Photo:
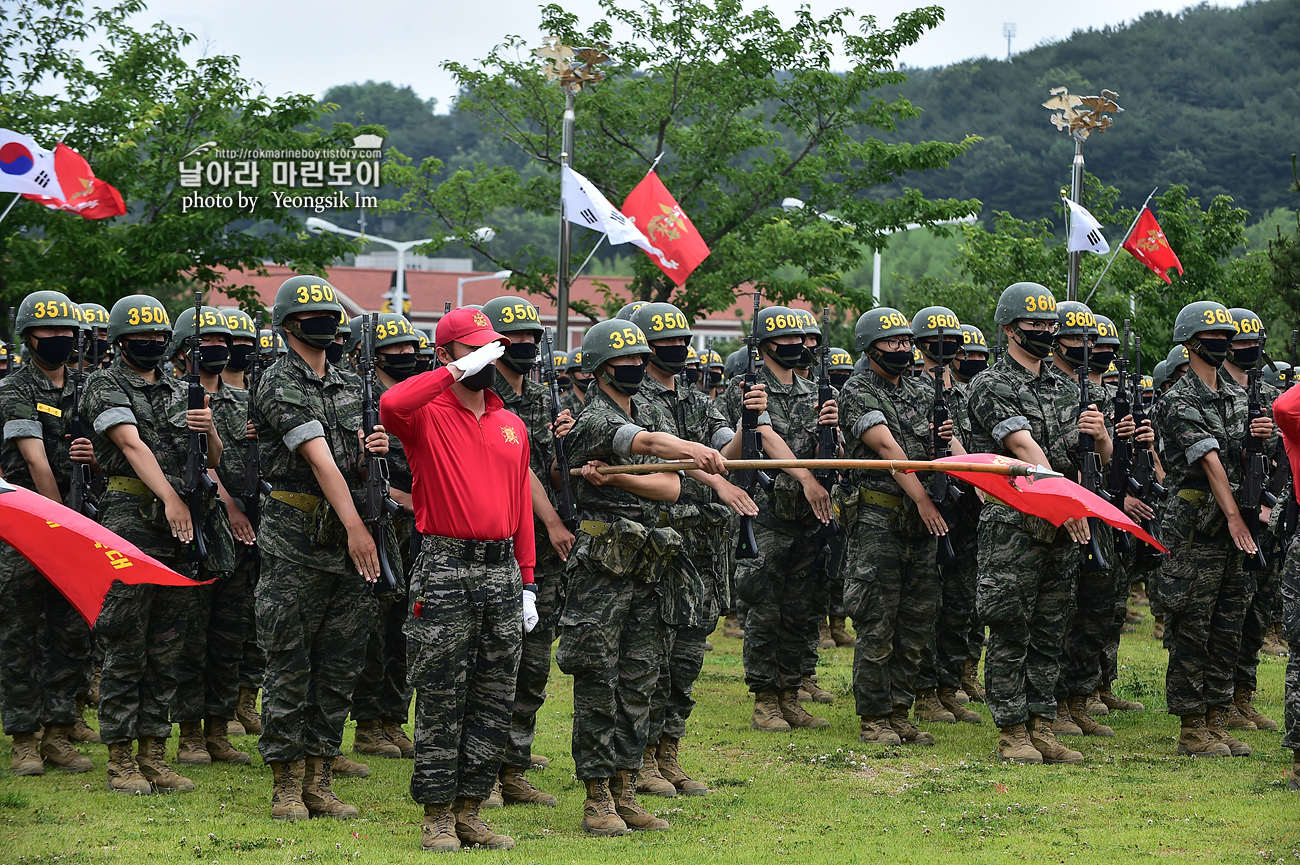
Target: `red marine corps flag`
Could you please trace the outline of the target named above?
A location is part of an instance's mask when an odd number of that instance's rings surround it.
[[[1167,284],[1172,284],[1166,272],[1170,267],[1177,268],[1179,274],[1183,275],[1183,267],[1154,216],[1148,208],[1144,207],[1142,212],[1122,246],[1143,264],[1152,270]]]
[[[627,197],[622,208],[623,214],[631,218],[654,246],[662,250],[666,258],[679,264],[676,269],[665,268],[660,259],[650,256],[657,266],[680,288],[692,271],[709,255],[710,251],[703,239],[654,171],[650,171]]]
[[[40,195],[24,193],[24,197],[38,202],[52,209],[71,212],[87,219],[100,219],[123,215],[127,212],[120,192],[107,182],[97,178],[85,158],[63,143],[58,143],[53,154],[53,163],[58,182],[63,194],[62,199],[56,195]]]

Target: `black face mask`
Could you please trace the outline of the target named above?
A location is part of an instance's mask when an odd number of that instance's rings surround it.
[[[252,344],[236,344],[231,346],[229,360],[226,368],[237,372],[243,372],[251,367],[253,355],[257,347]]]
[[[66,363],[75,350],[76,344],[75,336],[54,336],[34,339],[34,344],[31,348],[32,358],[42,369],[53,370]]]
[[[109,343],[106,338],[100,339],[86,340],[83,346],[83,357],[87,363],[102,363],[107,359],[109,348]]]
[[[1262,346],[1257,345],[1238,348],[1231,348],[1231,354],[1233,363],[1238,367],[1244,369],[1255,365],[1262,353]]]
[[[685,369],[689,346],[684,345],[651,346],[652,351],[651,360],[657,366],[674,375],[679,374]]]
[[[562,390],[569,387],[571,383],[571,379],[566,376],[557,376],[557,387]]]
[[[1083,364],[1084,360],[1085,346],[1067,347],[1058,345],[1056,351],[1057,355],[1064,358],[1069,366],[1073,368],[1077,368]]]
[[[1226,359],[1231,342],[1228,337],[1199,337],[1193,340],[1194,352],[1206,362],[1216,367],[1222,365]]]
[[[932,360],[936,359],[945,366],[955,359],[958,349],[958,343],[954,340],[950,341],[946,339],[941,341],[937,338],[930,338],[921,343],[922,351]]]
[[[988,363],[987,359],[968,359],[970,358],[958,362],[957,371],[959,376],[968,381],[976,375],[988,368]]]
[[[1089,362],[1091,371],[1098,372],[1106,372],[1114,361],[1115,351],[1092,351]]]
[[[883,351],[872,349],[871,356],[880,368],[890,375],[897,376],[909,371],[913,360],[913,354],[911,350]]]
[[[1026,331],[1017,327],[1016,331],[1020,338],[1020,345],[1027,353],[1036,358],[1041,359],[1051,354],[1055,339],[1055,334],[1045,331]]]
[[[210,374],[220,374],[227,366],[230,355],[230,347],[223,345],[211,345],[207,346],[200,346],[198,350],[199,354],[198,366],[201,371]]]
[[[284,323],[284,330],[310,347],[320,350],[326,350],[333,342],[338,330],[338,317],[331,315],[321,315],[302,319],[286,319]]]
[[[850,377],[852,372],[840,372],[832,371],[827,373],[832,385],[838,389],[842,388]]]
[[[610,365],[605,367],[600,374],[605,382],[617,391],[629,396],[635,395],[640,390],[646,370],[645,364],[636,364],[634,365]]]
[[[723,372],[709,371],[708,376],[708,387],[712,388],[720,386],[723,380]]]
[[[419,355],[416,366],[416,374],[421,373],[431,370],[433,359],[426,355]]]
[[[519,374],[525,374],[531,370],[537,361],[537,346],[532,343],[513,343],[505,348],[505,352],[502,359],[510,369]]]
[[[404,381],[418,371],[419,356],[414,353],[400,353],[398,354],[378,354],[376,359],[378,368],[397,381]]]
[[[482,391],[488,389],[495,381],[496,368],[493,364],[489,364],[473,374],[462,376],[458,382],[471,391]]]
[[[686,380],[689,385],[693,386],[699,383],[701,376],[699,369],[686,369],[685,374]]]
[[[796,364],[796,368],[803,370],[810,369],[815,362],[815,357],[813,349],[805,346],[802,350],[799,360]]]
[[[340,364],[344,356],[346,346],[346,342],[331,342],[325,349],[325,354],[328,361],[332,364],[336,365]]]
[[[804,346],[797,344],[773,344],[766,351],[767,356],[772,358],[778,365],[786,369],[793,369],[798,366],[803,356]]]
[[[590,384],[592,379],[591,377],[582,378],[572,377],[572,386],[580,393],[585,394]]]
[[[123,342],[123,352],[127,361],[135,368],[146,371],[158,368],[162,362],[167,348],[167,343],[153,340],[145,341],[126,338]]]

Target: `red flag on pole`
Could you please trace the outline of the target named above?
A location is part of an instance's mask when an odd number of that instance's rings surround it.
[[[1172,283],[1166,272],[1171,267],[1177,268],[1179,274],[1183,275],[1183,267],[1154,216],[1149,209],[1144,207],[1136,223],[1123,244],[1124,248],[1168,284]]]
[[[79,153],[60,142],[54,150],[54,164],[56,176],[65,198],[27,194],[23,196],[53,209],[71,212],[88,219],[100,219],[126,214],[126,208],[120,193],[116,188],[95,176],[87,161]]]
[[[677,268],[667,268],[659,258],[650,255],[652,261],[680,288],[692,271],[710,254],[710,250],[689,219],[655,173],[651,171],[628,195],[622,207],[623,214],[633,219],[636,225],[647,237],[652,245],[661,250],[668,261],[677,263]]]

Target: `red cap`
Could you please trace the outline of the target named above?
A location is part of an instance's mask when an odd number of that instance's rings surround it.
[[[509,339],[493,330],[490,320],[481,310],[470,307],[462,307],[453,310],[442,317],[437,326],[435,334],[435,342],[437,346],[443,346],[455,341],[474,347],[480,347],[499,340],[509,346]]]

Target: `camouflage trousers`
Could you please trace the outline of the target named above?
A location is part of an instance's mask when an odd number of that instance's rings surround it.
[[[854,649],[853,688],[857,715],[864,717],[888,716],[895,706],[911,707],[914,698],[916,679],[922,658],[934,630],[941,588],[936,558],[937,543],[933,534],[914,535],[889,530],[889,509],[863,504],[861,517],[850,526],[845,551],[843,602],[854,623],[857,642]]]
[[[1263,645],[1268,627],[1279,619],[1276,611],[1282,568],[1281,553],[1272,556],[1265,570],[1253,573],[1256,580],[1256,590],[1244,617],[1239,651],[1233,677],[1235,686],[1250,691],[1257,690],[1257,672],[1260,651]],[[1262,536],[1261,543],[1265,543]]]
[[[437,549],[434,538],[427,538],[412,571],[408,617],[403,628],[407,637],[409,682],[415,689],[415,758],[410,790],[413,799],[420,804],[451,803],[458,797],[487,799],[497,778],[509,732],[522,640],[521,576],[514,558],[492,565],[469,561]],[[422,603],[421,615],[415,617],[414,602]]]
[[[504,764],[526,769],[531,765],[531,750],[536,730],[536,717],[545,700],[556,630],[555,621],[558,614],[558,587],[563,577],[562,572],[549,572],[543,575],[535,574],[538,583],[535,601],[540,622],[532,631],[523,635],[522,648],[513,701],[511,707],[510,730],[503,758]]]
[[[265,762],[292,762],[308,756],[332,757],[339,754],[345,720],[351,707],[351,696],[363,661],[367,637],[377,614],[377,605],[358,573],[337,574],[318,570],[263,552],[261,570],[255,594],[259,643],[266,656],[262,704],[263,729],[258,747]]]
[[[195,587],[168,587],[117,583],[108,592],[94,630],[95,638],[105,652],[100,688],[99,722],[101,739],[109,744],[145,737],[169,737],[172,731],[170,713],[178,684],[176,666],[184,645],[188,611],[193,607]],[[180,563],[164,562],[174,567]]]
[[[237,550],[236,575],[243,573],[245,586],[241,602],[241,612],[244,622],[244,636],[238,675],[238,687],[256,690],[261,687],[265,665],[265,655],[258,644],[255,599],[255,591],[261,564],[261,554],[257,547]]]
[[[807,629],[807,644],[801,664],[801,676],[815,676],[819,655],[822,623],[830,616],[843,614],[843,584],[839,566],[843,556],[845,531],[841,529],[834,535],[824,539],[819,560],[813,571],[814,581],[814,591],[810,611],[810,619]]]
[[[38,732],[42,725],[72,725],[76,719],[76,700],[84,686],[91,655],[91,631],[73,606],[27,559],[6,545],[0,544],[0,676],[0,713],[5,731],[10,734]]]
[[[400,601],[378,602],[378,614],[368,636],[363,667],[353,692],[351,716],[357,721],[382,720],[404,723],[408,717],[412,694],[408,681],[407,668],[408,651],[403,629],[408,614],[406,602]]]
[[[651,705],[650,725],[647,737],[648,746],[653,747],[664,734],[679,739],[684,736],[687,722],[694,708],[693,689],[703,667],[706,641],[717,616],[706,626],[664,626],[665,639],[659,674]]]
[[[1242,627],[1254,588],[1254,577],[1242,569],[1243,558],[1226,533],[1191,540],[1165,539],[1171,553],[1161,571],[1159,582],[1165,625],[1165,647],[1170,650],[1165,687],[1169,714],[1181,716],[1202,715],[1211,707],[1231,704],[1234,694],[1234,674],[1240,649]]]
[[[747,686],[755,693],[798,689],[807,664],[811,626],[816,625],[812,605],[819,577],[817,570],[823,544],[818,528],[795,523],[764,524],[756,520],[754,526],[759,554],[757,558],[738,561],[736,573],[736,595],[743,604],[745,633],[743,656]]]
[[[966,660],[979,660],[983,649],[984,629],[975,610],[975,589],[978,571],[977,558],[978,542],[975,525],[950,526],[950,538],[956,558],[952,563],[938,566],[941,580],[941,595],[935,624],[916,679],[916,690],[926,690],[941,687],[959,688]]]
[[[581,534],[566,567],[566,593],[556,658],[560,670],[573,676],[574,701],[572,749],[577,779],[611,778],[616,771],[639,769],[649,737],[651,700],[658,680],[664,651],[664,627],[661,616],[659,587],[632,576],[610,577],[581,553],[587,537]]]
[[[1115,592],[1110,625],[1102,649],[1100,686],[1105,688],[1118,680],[1118,655],[1123,629],[1127,621],[1128,601],[1134,580],[1133,576],[1139,542],[1132,538],[1130,554],[1125,555],[1117,551],[1116,555],[1115,582]]]
[[[985,659],[985,685],[988,703],[996,725],[1002,728],[1028,722],[1030,716],[1054,719],[1056,706],[1055,692],[1066,617],[1073,591],[1072,580],[1080,554],[1079,548],[1063,530],[1051,541],[1039,541],[1019,525],[981,519],[978,530],[978,579],[976,589],[976,611],[989,630]]]
[[[1290,539],[1285,548],[1285,558],[1282,565],[1279,593],[1281,597],[1283,638],[1292,646],[1300,646],[1300,540],[1300,533]],[[1300,749],[1300,652],[1294,650],[1289,654],[1285,676],[1284,705],[1284,722],[1285,732],[1281,744],[1283,748]]]
[[[1067,617],[1064,646],[1061,662],[1061,672],[1055,692],[1058,701],[1064,701],[1072,696],[1091,695],[1100,685],[1105,646],[1113,630],[1118,562],[1113,529],[1099,521],[1091,527],[1097,534],[1102,556],[1109,568],[1094,572],[1087,572],[1081,565],[1075,577],[1074,603],[1070,607]]]
[[[172,720],[177,723],[201,721],[208,716],[228,720],[234,719],[238,692],[239,669],[245,635],[243,600],[246,590],[246,574],[237,571],[233,574],[201,574],[200,579],[218,578],[216,582],[189,590],[186,633],[181,654],[176,663],[177,689],[171,710]]]

